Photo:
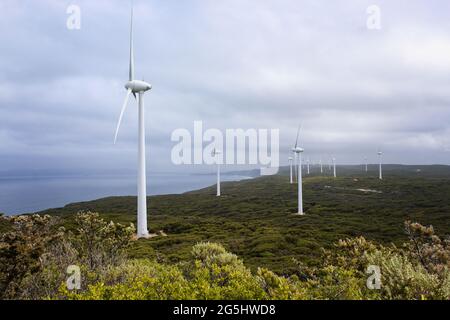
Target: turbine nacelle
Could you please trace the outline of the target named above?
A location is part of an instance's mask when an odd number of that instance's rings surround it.
[[[144,81],[136,80],[131,80],[133,81],[129,81],[125,86],[125,87],[127,90],[131,90],[132,93],[137,93],[144,92],[148,91],[152,89],[152,85]]]
[[[384,154],[380,151],[379,150],[378,155],[382,156],[380,155]]]
[[[304,149],[299,147],[296,147],[292,149],[292,152],[297,153],[303,153],[304,151]]]

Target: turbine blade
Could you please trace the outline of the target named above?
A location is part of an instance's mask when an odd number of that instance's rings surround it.
[[[119,131],[124,113],[127,107],[129,98],[132,91],[130,88],[127,92],[125,100],[122,108],[121,111],[119,118],[118,123],[115,134],[114,143],[115,144],[116,144]]]
[[[298,128],[297,134],[296,145],[295,143],[295,148],[297,148],[298,144],[299,136],[301,128],[301,123]]]
[[[132,6],[131,13],[131,17],[130,36],[130,55],[129,74],[129,81],[135,80],[134,79],[134,52],[133,33],[133,4]]]

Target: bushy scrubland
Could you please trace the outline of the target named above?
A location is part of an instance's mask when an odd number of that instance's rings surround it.
[[[417,223],[405,222],[405,231],[410,240],[401,246],[383,245],[367,240],[363,237],[343,239],[329,249],[321,249],[320,261],[312,267],[292,258],[293,271],[289,274],[279,275],[265,268],[259,268],[253,273],[241,259],[217,243],[201,242],[194,246],[189,257],[178,263],[166,263],[154,258],[131,259],[127,254],[127,249],[133,242],[134,226],[104,221],[97,213],[79,212],[76,217],[73,231],[67,231],[58,224],[58,218],[38,215],[7,218],[1,217],[10,227],[0,236],[0,299],[7,299],[163,299],[384,299],[450,299],[450,240],[438,238],[431,226],[427,228]],[[81,289],[69,290],[66,284],[68,276],[66,270],[69,265],[78,265],[81,270]],[[369,289],[366,283],[369,276],[366,272],[369,265],[379,266],[381,273],[381,289]]]
[[[223,196],[217,199],[215,187],[208,188],[180,195],[165,195],[148,197],[149,226],[153,234],[163,230],[168,236],[133,242],[127,250],[130,258],[151,258],[170,265],[190,260],[192,247],[197,243],[208,241],[222,244],[227,250],[239,256],[254,274],[262,266],[282,275],[290,275],[296,272],[296,265],[292,262],[293,257],[310,266],[319,264],[322,255],[321,248],[329,248],[341,239],[363,236],[367,240],[386,245],[393,243],[400,247],[407,239],[402,227],[405,220],[417,221],[424,225],[433,225],[436,232],[442,236],[450,235],[450,167],[432,172],[435,166],[423,167],[420,173],[415,172],[416,167],[408,167],[408,172],[403,173],[398,169],[392,171],[386,166],[386,178],[381,182],[377,177],[377,168],[373,165],[366,174],[359,167],[352,171],[339,167],[338,178],[334,179],[326,171],[322,176],[317,168],[313,168],[310,175],[304,177],[304,202],[305,216],[293,216],[297,209],[297,185],[289,183],[289,176],[283,175],[267,176],[244,181],[223,183]],[[45,211],[40,215],[60,216],[62,225],[68,230],[76,230],[75,214],[80,211],[100,212],[103,219],[128,225],[136,221],[137,197],[110,197],[93,201],[70,204],[64,207]],[[376,190],[383,193],[363,192],[359,190]],[[5,230],[0,221],[0,233]]]

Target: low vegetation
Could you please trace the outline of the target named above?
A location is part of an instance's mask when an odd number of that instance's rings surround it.
[[[405,233],[410,239],[401,246],[377,244],[362,237],[350,238],[336,242],[331,249],[321,249],[320,262],[312,268],[294,259],[295,270],[289,275],[279,275],[266,268],[258,268],[253,273],[239,257],[225,249],[221,244],[204,242],[194,245],[188,258],[175,264],[162,262],[157,259],[134,259],[127,256],[127,249],[133,242],[134,226],[104,221],[97,213],[81,212],[76,215],[74,232],[58,227],[58,218],[38,215],[5,218],[12,227],[0,237],[0,299],[92,299],[96,300],[145,299],[323,299],[450,299],[450,240],[438,237],[431,226],[427,227],[407,221],[404,225]],[[66,284],[68,265],[78,265],[81,271],[81,286],[70,291]],[[379,289],[368,286],[367,266],[377,266],[379,270]]]
[[[385,180],[377,180],[377,166],[370,166],[368,173],[363,172],[361,167],[338,167],[338,178],[333,180],[326,165],[322,176],[318,168],[313,166],[310,176],[304,176],[304,205],[306,216],[294,216],[297,206],[297,186],[289,184],[288,172],[285,167],[279,175],[235,182],[227,182],[222,185],[223,196],[217,199],[214,186],[180,195],[153,196],[148,198],[149,226],[151,232],[158,234],[161,229],[167,236],[133,242],[127,250],[130,258],[150,258],[172,264],[185,261],[191,257],[192,246],[200,242],[213,242],[220,243],[243,259],[246,266],[254,272],[260,267],[265,267],[281,275],[291,275],[297,267],[292,262],[292,257],[310,266],[320,264],[321,248],[329,249],[340,239],[359,237],[385,245],[395,244],[399,246],[407,240],[407,235],[403,232],[402,223],[407,220],[416,221],[424,225],[433,225],[437,233],[446,236],[450,235],[450,166],[401,166],[385,165]],[[136,197],[112,197],[93,201],[71,204],[66,207],[44,211],[38,214],[59,217],[61,225],[70,230],[76,229],[75,216],[78,211],[99,212],[103,219],[127,225],[136,222]],[[377,190],[381,193],[365,192],[360,190]]]
[[[332,299],[449,299],[449,290],[450,166],[394,166],[385,166],[385,180],[377,180],[376,166],[370,166],[367,174],[358,167],[338,167],[338,179],[331,178],[328,171],[321,175],[315,167],[311,175],[304,177],[305,216],[295,216],[297,186],[289,184],[286,168],[278,175],[222,184],[223,196],[217,199],[214,186],[185,194],[149,197],[149,227],[160,236],[150,239],[133,240],[136,205],[136,197],[114,197],[69,205],[65,207],[18,217],[0,217],[0,298],[5,299]],[[68,290],[66,283],[68,277],[67,268],[72,265],[78,266],[82,276],[79,290]],[[381,289],[368,289],[368,277],[373,280],[379,268]]]

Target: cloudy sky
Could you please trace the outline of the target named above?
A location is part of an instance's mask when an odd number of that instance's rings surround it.
[[[294,143],[298,122],[303,124],[303,145],[312,158],[335,156],[340,163],[359,163],[365,155],[375,163],[377,147],[385,152],[385,161],[391,163],[450,163],[450,1],[432,1],[392,0],[386,1],[344,0],[339,1],[317,0],[218,0],[163,1],[135,0],[135,30],[136,76],[153,84],[153,90],[146,96],[148,164],[149,171],[166,171],[181,170],[171,165],[171,133],[178,128],[193,130],[194,120],[203,120],[205,128],[279,128],[280,132],[281,161],[286,163],[287,150]],[[114,131],[125,92],[124,86],[128,76],[128,51],[130,0],[0,0],[0,173],[43,172],[107,172],[134,170],[136,164],[137,110],[134,101],[125,116],[118,144],[113,146]],[[71,3],[81,8],[81,30],[69,30],[66,25],[69,15],[65,12]],[[381,30],[368,29],[367,7],[374,4],[381,9]]]

